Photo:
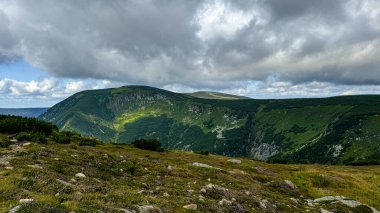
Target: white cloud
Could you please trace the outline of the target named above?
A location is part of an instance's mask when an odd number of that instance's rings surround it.
[[[241,30],[249,25],[249,24],[254,17],[253,13],[246,12],[242,10],[235,9],[225,2],[218,0],[211,3],[207,3],[199,10],[195,16],[195,20],[200,28],[196,35],[203,40],[218,39],[216,38],[231,39],[235,35],[237,31]]]

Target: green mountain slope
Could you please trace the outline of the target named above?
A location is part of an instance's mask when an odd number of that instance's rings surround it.
[[[158,138],[166,148],[186,150],[207,150],[213,153],[231,156],[245,156],[261,160],[268,160],[273,162],[347,164],[380,163],[380,96],[350,96],[316,99],[263,100],[247,99],[230,100],[197,98],[184,94],[175,93],[155,88],[142,86],[130,86],[119,88],[79,92],[51,108],[39,118],[47,121],[51,121],[63,130],[72,130],[113,143],[130,143],[137,137]]]

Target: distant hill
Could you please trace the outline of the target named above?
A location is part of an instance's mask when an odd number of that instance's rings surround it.
[[[233,100],[246,99],[250,99],[250,98],[242,96],[239,96],[222,93],[215,92],[203,91],[198,91],[200,92],[188,93],[184,93],[193,97],[194,97],[206,99],[212,99],[229,100]]]
[[[0,114],[5,115],[13,115],[27,117],[37,117],[46,112],[48,108],[0,108]]]
[[[116,143],[130,143],[136,138],[156,138],[160,140],[165,148],[196,151],[206,150],[212,153],[230,156],[245,156],[260,160],[282,163],[361,164],[380,164],[380,96],[351,96],[311,99],[266,100],[246,99],[238,99],[234,100],[198,98],[187,94],[182,94],[145,86],[128,86],[119,88],[85,91],[76,94],[59,103],[39,117],[44,120],[52,122],[63,130],[73,130],[85,135],[96,137],[104,141]]]

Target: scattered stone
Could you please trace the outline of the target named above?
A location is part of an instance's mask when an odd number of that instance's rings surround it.
[[[5,166],[10,165],[10,162],[6,161],[0,161],[0,166]]]
[[[204,202],[205,202],[205,198],[201,195],[198,196],[199,201]]]
[[[138,194],[146,194],[148,193],[144,190],[140,190],[139,192],[138,190]]]
[[[162,211],[158,208],[151,205],[146,205],[142,206],[138,206],[138,212],[141,213],[162,213]]]
[[[226,161],[230,163],[241,164],[241,160],[235,159],[230,159]]]
[[[329,211],[324,209],[320,209],[320,213],[333,213]]]
[[[128,213],[134,213],[131,211],[126,209],[120,208],[116,208],[115,210],[119,212]]]
[[[19,206],[16,206],[9,211],[8,213],[16,213],[21,209],[21,205],[17,205]]]
[[[63,180],[57,179],[56,180],[56,181],[64,185],[65,186],[71,187],[74,185]]]
[[[295,189],[297,188],[294,183],[293,184],[290,180],[286,180],[284,181],[287,185],[288,186],[290,187],[288,188]]]
[[[192,162],[194,163],[191,165],[199,167],[208,168],[216,169],[216,168],[207,164],[200,163],[196,162]]]
[[[197,210],[197,204],[191,204],[183,206],[184,209],[193,210]]]
[[[290,199],[290,200],[297,204],[298,204],[298,200],[295,198],[292,197],[288,199]]]
[[[169,165],[168,168],[167,166],[168,171],[172,171],[173,169],[173,167]]]
[[[229,199],[232,198],[231,194],[228,189],[225,188],[217,185],[211,184],[209,184],[200,190],[201,194],[207,197],[210,197],[216,199],[225,198]]]
[[[326,202],[338,201],[347,199],[346,197],[342,196],[328,196],[324,197],[318,198],[312,201],[315,203]]]
[[[76,176],[74,177],[81,178],[86,178],[86,175],[82,173],[78,173],[74,175]]]
[[[9,142],[16,143],[18,142],[18,140],[14,138],[9,140],[11,141]]]
[[[15,168],[11,166],[6,166],[5,169],[8,170],[13,170]]]
[[[361,203],[355,200],[340,200],[340,202],[352,208],[362,205]]]
[[[245,171],[236,169],[231,170],[233,171],[227,171],[231,174],[239,174],[246,175],[247,173]]]
[[[224,198],[218,202],[219,204],[220,205],[226,207],[226,206],[230,206],[232,203],[233,202]]]
[[[343,196],[328,196],[324,197],[318,198],[312,201],[313,203],[330,202],[339,202],[349,207],[354,208],[363,205],[363,204],[355,200],[352,200],[347,198]],[[372,210],[372,212],[376,213],[380,212],[375,209],[375,208],[365,205],[363,206],[366,206]]]
[[[248,190],[246,190],[245,193],[248,197],[249,196],[251,195],[251,192]]]
[[[43,167],[39,165],[27,165],[28,167],[36,169],[43,169]]]
[[[187,190],[187,192],[191,194],[194,193],[194,190]]]
[[[54,158],[55,161],[59,161],[61,159],[57,158]]]
[[[59,191],[58,193],[55,194],[55,197],[61,196],[60,195]]]
[[[28,204],[34,202],[34,199],[20,199],[19,202],[21,204]]]
[[[260,201],[259,204],[262,209],[266,209],[269,205],[269,202],[265,199],[264,199]]]
[[[28,146],[32,144],[29,142],[25,142],[27,143],[22,144],[22,146]]]
[[[169,197],[170,195],[166,192],[162,195],[165,197]]]
[[[78,182],[73,178],[72,179],[71,177],[70,182],[74,183]]]

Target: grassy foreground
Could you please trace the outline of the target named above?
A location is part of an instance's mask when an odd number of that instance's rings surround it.
[[[19,199],[34,199],[32,203],[21,205],[18,212],[126,212],[135,210],[143,212],[143,206],[150,205],[158,209],[151,209],[149,212],[232,212],[319,212],[323,209],[333,212],[371,212],[368,208],[361,206],[350,208],[344,204],[326,202],[311,204],[309,200],[329,195],[341,195],[373,207],[380,210],[380,166],[351,167],[346,166],[298,165],[288,165],[270,164],[241,158],[241,163],[235,161],[229,162],[230,158],[212,155],[207,156],[186,152],[175,151],[155,152],[137,149],[128,145],[120,145],[102,144],[92,147],[75,144],[59,144],[49,141],[49,144],[24,144],[14,145],[9,148],[0,148],[0,212],[7,212],[19,204]],[[296,185],[295,189],[284,181],[289,180]],[[215,188],[207,188],[207,184],[214,184]]]

